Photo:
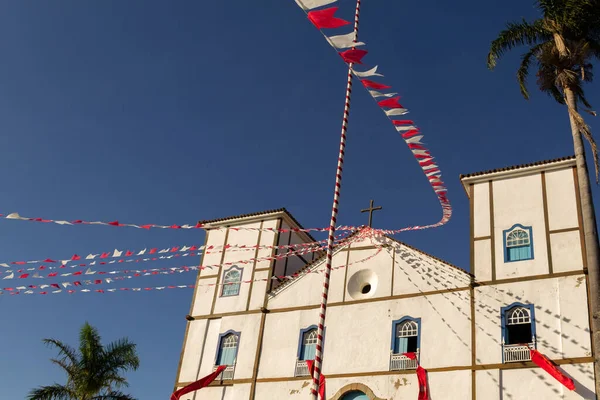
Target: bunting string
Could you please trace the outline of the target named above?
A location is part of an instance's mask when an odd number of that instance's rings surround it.
[[[400,97],[397,92],[391,91],[392,86],[381,81],[384,75],[378,72],[378,65],[363,71],[356,68],[356,64],[363,64],[362,59],[368,54],[367,50],[354,48],[360,45],[365,47],[365,42],[357,42],[354,47],[350,39],[354,36],[354,32],[340,35],[330,36],[323,29],[340,28],[351,23],[335,16],[338,7],[320,8],[337,2],[337,0],[296,0],[296,2],[306,14],[309,21],[316,27],[344,61],[349,65],[352,72],[361,82],[410,149],[436,195],[442,209],[442,218],[436,223],[425,225],[419,225],[393,230],[379,230],[383,234],[395,234],[407,231],[425,229],[442,226],[450,220],[452,213],[452,208],[447,196],[447,189],[441,178],[441,171],[429,150],[422,141],[424,136],[420,129],[413,120],[405,119],[397,119],[410,111],[400,103]],[[352,46],[351,50],[342,50]]]
[[[232,231],[252,231],[285,232],[326,232],[330,228],[273,228],[265,227],[261,228],[255,227],[213,227],[198,223],[193,225],[189,224],[180,225],[176,224],[169,225],[147,224],[142,225],[127,223],[122,223],[117,220],[108,222],[102,221],[95,221],[75,220],[71,221],[26,217],[22,217],[17,211],[9,214],[0,214],[0,219],[17,220],[44,223],[52,223],[65,226],[82,225],[98,225],[120,227],[130,227],[149,230],[152,229],[181,229],[185,230],[194,229],[204,229],[221,230],[228,229]],[[345,231],[351,231],[360,229],[360,227],[341,226],[336,230]]]
[[[102,285],[134,278],[162,275],[168,275],[200,270],[199,266],[184,266],[180,267],[160,268],[145,270],[116,271],[106,272],[103,274],[131,273],[136,272],[132,275],[109,277],[110,278],[89,279],[78,281],[64,281],[66,282],[10,287],[6,287],[0,290],[0,295],[37,294],[50,294],[84,292],[95,292],[99,293],[110,292],[120,290],[130,290],[125,288],[113,289],[100,289],[94,290],[86,289],[76,290],[72,289],[66,290],[62,290],[72,286],[76,287]],[[222,286],[240,284],[248,284],[252,282],[263,282],[274,280],[281,282],[294,280],[309,274],[321,274],[325,272],[325,269],[309,269],[289,275],[281,275],[264,278],[223,283],[214,283],[191,285],[171,286],[163,286],[160,288],[188,288]],[[347,266],[365,262],[377,256],[382,250],[384,246],[376,246],[377,251],[370,255],[361,259],[348,263]],[[151,290],[163,290],[158,287],[148,289],[146,288],[139,288],[132,291]],[[331,269],[341,269],[346,268],[346,264],[342,264]],[[101,274],[101,272],[93,271],[89,271],[85,275]],[[37,293],[34,289],[41,289]],[[57,290],[44,290],[49,288]]]

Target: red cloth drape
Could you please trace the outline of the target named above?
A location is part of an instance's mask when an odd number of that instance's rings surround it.
[[[319,385],[319,396],[321,400],[325,400],[325,376],[322,374],[320,374]],[[309,371],[311,377],[313,377],[314,369],[314,361],[312,360],[307,360],[307,364]]]
[[[416,353],[412,352],[406,352],[408,353],[404,353],[402,354],[411,360],[415,360],[417,357],[416,358]]]
[[[418,400],[429,400],[428,390],[427,383],[427,371],[419,365],[416,370],[419,386],[419,391]]]
[[[530,353],[532,361],[547,372],[558,381],[570,390],[574,390],[575,386],[573,380],[562,373],[551,361],[538,351],[531,349]]]
[[[170,400],[179,400],[181,396],[186,394],[203,388],[207,386],[216,379],[216,378],[222,371],[226,369],[227,365],[221,365],[211,374],[204,377],[199,380],[188,385],[178,390],[171,395]]]

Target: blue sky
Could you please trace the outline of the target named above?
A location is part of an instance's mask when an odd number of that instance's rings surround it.
[[[0,110],[2,191],[0,213],[18,212],[27,216],[60,219],[115,220],[137,223],[177,224],[286,206],[306,228],[328,225],[345,85],[345,66],[292,0],[179,1],[29,2],[5,1],[0,14]],[[536,16],[533,2],[513,0],[363,1],[360,33],[370,52],[364,62],[378,65],[409,108],[441,166],[455,213],[447,227],[402,235],[397,238],[467,269],[469,261],[468,201],[458,180],[458,174],[569,155],[573,152],[566,110],[535,90],[529,103],[521,98],[514,78],[520,52],[507,56],[493,73],[486,70],[485,59],[490,42],[507,21]],[[63,380],[62,373],[47,361],[56,353],[40,344],[43,337],[55,337],[75,345],[79,327],[86,320],[98,327],[106,342],[126,335],[140,346],[141,369],[130,376],[131,393],[141,399],[167,399],[173,387],[192,290],[162,292],[1,297],[0,398],[21,399],[33,387]],[[339,222],[352,225],[367,223],[359,211],[372,198],[385,209],[375,215],[375,227],[394,228],[438,221],[442,210],[408,149],[365,91],[357,86],[352,104]],[[60,258],[121,248],[136,249],[203,243],[202,231],[152,231],[96,226],[64,226],[0,220],[1,261]],[[132,287],[194,282],[194,273],[129,280]],[[341,0],[341,16],[350,20],[354,2]],[[590,85],[588,99],[599,108],[600,94]],[[157,267],[199,263],[190,259],[152,265]]]

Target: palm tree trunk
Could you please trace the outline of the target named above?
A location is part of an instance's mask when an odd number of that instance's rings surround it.
[[[582,210],[585,251],[584,255],[587,265],[589,280],[589,292],[592,317],[591,319],[592,341],[595,375],[595,392],[600,395],[600,256],[596,219],[591,189],[582,136],[573,116],[569,113],[576,159],[577,173]],[[577,110],[577,105],[573,91],[568,88],[564,88],[565,96],[568,107]]]

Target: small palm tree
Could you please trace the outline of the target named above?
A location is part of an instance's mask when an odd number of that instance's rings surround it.
[[[31,391],[28,397],[29,400],[135,400],[134,398],[117,390],[128,386],[128,382],[121,374],[127,371],[139,368],[139,360],[136,350],[136,345],[124,338],[103,346],[97,330],[86,322],[80,330],[79,351],[56,339],[43,339],[44,343],[58,349],[59,357],[50,361],[62,368],[67,374],[67,385],[56,384],[37,388]]]
[[[589,274],[590,299],[592,315],[592,330],[595,360],[595,375],[600,377],[600,253],[595,214],[582,136],[590,143],[598,184],[599,168],[598,149],[589,127],[578,110],[578,105],[591,115],[596,116],[585,96],[584,84],[592,81],[592,62],[600,59],[600,0],[537,0],[536,4],[542,17],[532,22],[522,21],[509,24],[492,43],[487,59],[487,64],[490,69],[494,68],[498,59],[507,51],[519,46],[528,46],[528,50],[522,57],[521,65],[517,72],[517,79],[523,97],[529,98],[526,80],[533,62],[537,67],[537,83],[540,90],[546,93],[559,103],[567,107],[570,123],[577,168],[577,178],[581,203],[585,244],[585,258]],[[600,379],[596,379],[596,392],[600,393]]]

